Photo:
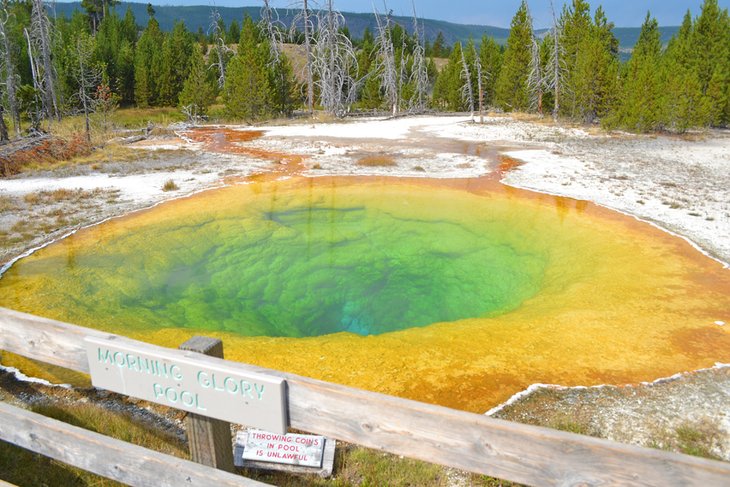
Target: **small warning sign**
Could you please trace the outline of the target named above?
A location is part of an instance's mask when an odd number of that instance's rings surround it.
[[[278,434],[254,429],[247,432],[243,446],[242,459],[247,460],[278,463],[320,468],[322,464],[325,440],[323,436],[296,434]]]

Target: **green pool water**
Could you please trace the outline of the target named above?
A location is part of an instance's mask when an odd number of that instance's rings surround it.
[[[178,214],[157,210],[154,225],[141,216],[131,232],[122,231],[123,224],[111,222],[56,243],[57,252],[42,251],[12,268],[3,281],[22,275],[49,275],[61,280],[60,288],[43,293],[67,293],[61,301],[73,302],[73,318],[87,323],[89,316],[133,322],[179,327],[229,331],[246,336],[316,336],[340,332],[370,335],[458,319],[495,316],[513,309],[539,290],[546,263],[546,254],[526,249],[523,235],[509,222],[489,215],[453,217],[451,210],[464,211],[463,204],[440,200],[439,192],[433,192],[426,208],[423,194],[396,188],[377,192],[354,190],[349,196],[328,201],[331,189],[312,200],[309,193],[292,192],[284,196],[275,192],[236,198],[234,190],[225,201],[215,197],[205,205],[193,205],[195,211]]]

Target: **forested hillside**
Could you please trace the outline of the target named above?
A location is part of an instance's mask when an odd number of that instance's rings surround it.
[[[90,112],[106,113],[118,106],[177,106],[193,120],[204,117],[212,104],[223,105],[222,115],[231,120],[255,120],[275,116],[289,116],[295,109],[322,110],[340,118],[355,110],[385,110],[393,114],[433,110],[482,112],[488,109],[531,112],[587,123],[601,122],[606,126],[638,131],[667,130],[681,132],[693,127],[726,126],[730,120],[730,17],[714,0],[706,0],[698,13],[688,12],[679,31],[664,45],[657,21],[647,14],[630,61],[622,62],[614,26],[599,7],[592,16],[588,1],[575,0],[561,12],[555,12],[553,28],[541,36],[534,31],[527,2],[523,2],[513,19],[505,47],[488,35],[449,46],[443,35],[427,42],[421,19],[410,19],[410,31],[386,13],[374,14],[375,27],[354,36],[345,16],[333,9],[313,12],[303,0],[291,8],[291,30],[263,0],[257,22],[250,16],[226,23],[217,9],[207,12],[208,27],[193,32],[179,20],[168,33],[161,26],[154,7],[146,6],[144,26],[130,8],[119,14],[112,0],[88,0],[83,11],[75,11],[70,17],[49,15],[44,0],[2,0],[0,19],[1,100],[8,119],[1,125],[46,130],[67,114],[83,114],[88,122]],[[302,72],[296,74],[282,46],[286,40],[300,45]],[[433,58],[448,56],[448,61],[439,73]]]
[[[479,39],[484,35],[494,38],[498,44],[505,45],[509,33],[509,29],[485,25],[466,25],[431,19],[422,19],[422,31],[426,41],[433,42],[441,32],[445,43],[449,46],[456,42],[467,42],[470,38]],[[191,6],[155,5],[156,18],[162,30],[166,32],[171,31],[176,21],[183,21],[190,31],[196,32],[200,29],[207,31],[209,25],[210,5]],[[342,12],[351,35],[360,39],[367,27],[372,33],[378,27],[373,13],[355,13]],[[235,20],[240,23],[247,13],[255,21],[260,20],[260,7],[218,7],[217,9],[227,26]],[[638,39],[641,28],[631,27],[617,27],[614,32],[621,49],[629,53]],[[140,23],[145,26],[149,19],[146,3],[122,2],[115,7],[118,12],[124,12],[128,7]],[[81,1],[80,2],[56,3],[50,12],[70,18],[75,10],[84,11]],[[288,26],[297,13],[292,9],[274,9],[280,20]],[[666,44],[678,30],[678,26],[660,26],[662,43]],[[399,24],[412,34],[412,19],[400,16],[392,16],[393,21]],[[536,34],[543,37],[550,29],[537,29]]]

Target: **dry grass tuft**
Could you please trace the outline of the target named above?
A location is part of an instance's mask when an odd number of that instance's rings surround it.
[[[133,162],[139,160],[142,154],[139,150],[116,144],[109,144],[101,148],[96,150],[88,154],[78,156],[69,161],[72,164],[89,164],[93,170],[97,170],[101,168],[101,163],[122,162]]]
[[[358,160],[357,164],[361,166],[370,167],[389,167],[397,165],[395,161],[391,156],[383,155],[373,155],[371,156],[366,156]]]
[[[89,199],[101,196],[107,193],[118,196],[119,190],[106,190],[99,188],[91,190],[59,188],[59,189],[48,191],[39,191],[26,194],[23,199],[27,204],[32,206],[41,205],[49,205],[57,203],[72,203],[77,204]]]
[[[4,196],[0,196],[0,213],[10,212],[18,209],[18,205],[16,203],[15,199],[9,196]]]
[[[168,179],[164,184],[162,188],[162,190],[166,192],[179,190],[179,188],[175,182],[171,179]]]

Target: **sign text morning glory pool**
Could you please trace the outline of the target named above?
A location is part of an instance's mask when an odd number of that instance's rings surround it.
[[[194,413],[235,423],[253,426],[280,433],[286,433],[285,394],[284,379],[251,372],[243,372],[234,367],[213,363],[193,353],[171,350],[109,338],[86,337],[85,342],[92,380],[94,386]]]

